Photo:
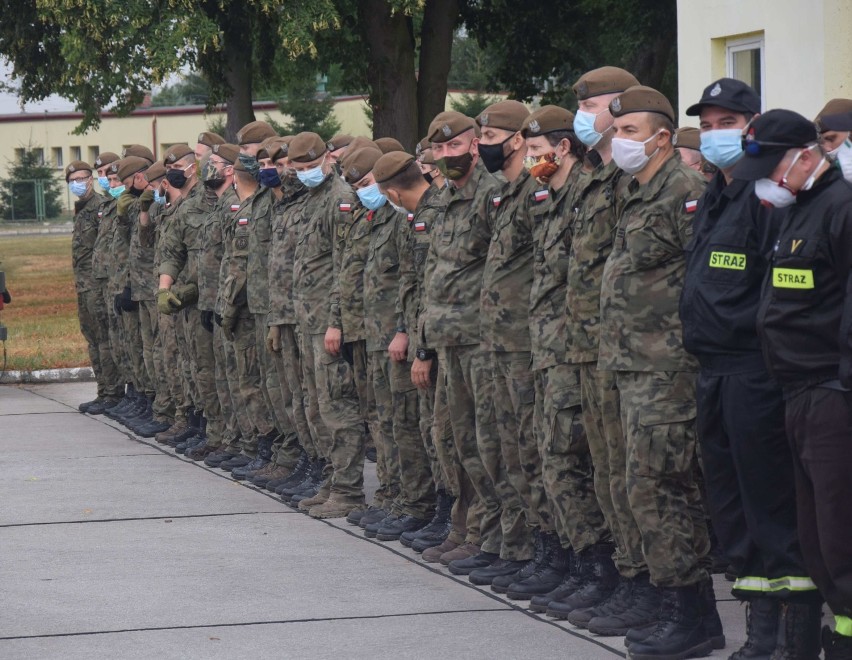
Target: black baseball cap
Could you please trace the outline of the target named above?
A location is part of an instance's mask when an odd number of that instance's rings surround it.
[[[759,96],[750,86],[743,82],[732,78],[722,78],[705,87],[700,101],[686,109],[686,116],[699,116],[704,106],[717,106],[741,113],[759,114],[761,109],[761,101]]]
[[[796,112],[784,109],[776,109],[769,111],[755,119],[748,128],[743,140],[744,155],[733,168],[733,178],[745,180],[755,180],[767,177],[772,173],[789,149],[809,147],[818,141],[818,135],[814,123]]]

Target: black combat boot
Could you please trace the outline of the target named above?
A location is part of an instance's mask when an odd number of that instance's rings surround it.
[[[822,631],[822,642],[825,653],[825,660],[852,660],[852,637],[843,635],[831,630],[829,627],[825,626]]]
[[[729,657],[729,660],[768,660],[775,648],[777,642],[778,626],[780,615],[780,600],[758,596],[746,603],[746,628],[747,638],[743,646]]]
[[[468,574],[468,578],[471,583],[476,585],[483,586],[490,585],[496,577],[516,576],[522,568],[528,564],[531,560],[509,560],[498,558],[498,560],[486,567],[474,569]]]
[[[706,635],[710,640],[713,649],[721,649],[725,648],[726,642],[723,626],[718,612],[713,582],[712,577],[709,577],[698,583],[699,594],[701,602],[702,618],[702,622]]]
[[[293,470],[285,477],[267,482],[264,487],[269,491],[274,492],[280,487],[290,483],[300,483],[306,476],[310,470],[311,464],[311,460],[307,453],[303,453]]]
[[[578,558],[579,570],[585,577],[583,587],[565,598],[550,603],[546,611],[547,615],[559,619],[567,619],[571,612],[580,609],[590,608],[606,600],[619,584],[619,575],[611,556],[614,549],[612,543],[598,543],[585,550]]]
[[[92,406],[101,406],[105,403],[106,399],[100,396],[97,396],[96,399],[79,404],[78,408],[79,412],[83,413],[87,413],[89,408]]]
[[[548,560],[548,556],[551,550],[550,541],[537,527],[534,531],[534,550],[533,557],[524,564],[517,573],[497,576],[490,583],[491,590],[497,593],[505,593],[509,585],[513,583],[530,577],[543,562]]]
[[[570,550],[562,547],[558,537],[555,533],[549,533],[544,535],[546,551],[542,561],[530,576],[510,584],[505,592],[508,598],[515,600],[530,600],[532,597],[549,593],[560,585],[569,571],[572,554]],[[491,584],[493,590],[497,580]]]
[[[770,656],[770,660],[818,660],[820,653],[820,632],[822,613],[821,603],[812,603],[785,601],[780,605],[780,614],[775,649]]]
[[[402,515],[391,523],[381,525],[377,530],[376,539],[380,541],[394,541],[399,539],[403,533],[417,531],[424,528],[431,521],[424,519],[409,515]]]
[[[648,636],[659,619],[662,595],[658,588],[650,583],[650,577],[646,571],[632,578],[625,580],[629,585],[629,598],[619,603],[613,601],[607,613],[600,613],[588,621],[588,630],[596,634],[606,636],[616,636],[627,635],[634,631],[631,641],[640,640]]]
[[[195,447],[206,441],[207,437],[206,434],[207,420],[202,411],[198,410],[196,414],[195,426],[198,432],[175,447],[176,453],[185,454]]]
[[[660,615],[660,620],[649,635],[644,640],[632,642],[629,647],[629,659],[634,660],[682,660],[708,655],[712,650],[712,643],[706,635],[702,619],[703,606],[698,584],[669,588],[661,588],[663,599]]]
[[[111,419],[116,419],[115,415],[123,413],[135,402],[135,397],[136,393],[135,388],[132,383],[127,383],[124,394],[117,404],[105,410],[104,414]]]
[[[87,406],[86,413],[90,415],[104,415],[109,410],[115,407],[120,403],[121,399],[111,398],[108,397],[99,402],[92,402]]]
[[[268,434],[259,437],[258,446],[258,452],[255,459],[243,466],[235,467],[231,472],[232,477],[236,480],[242,480],[249,479],[271,462],[272,456],[272,445],[274,440],[278,434],[274,435]]]
[[[555,588],[546,594],[533,596],[530,601],[529,609],[534,612],[545,613],[551,602],[566,598],[583,587],[587,576],[581,573],[579,563],[573,549],[567,549],[568,555],[568,569],[562,582]]]
[[[429,540],[430,544],[426,545],[419,551],[421,552],[428,547],[440,545],[449,533],[451,522],[450,516],[454,498],[443,489],[436,492],[436,509],[430,522],[421,529],[403,533],[400,537],[400,542],[403,546],[412,547],[415,540]],[[437,543],[431,544],[431,541],[440,538]]]
[[[596,625],[602,620],[608,621],[611,616],[621,614],[632,605],[633,586],[631,581],[623,577],[619,577],[618,585],[608,598],[592,607],[575,610],[568,615],[567,619],[572,625],[582,628],[589,628],[590,622],[595,621]],[[609,636],[623,634],[605,631],[608,626],[598,625],[594,633]],[[605,632],[599,632],[602,628]]]

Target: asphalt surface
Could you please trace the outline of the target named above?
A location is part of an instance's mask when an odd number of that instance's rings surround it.
[[[149,440],[141,440],[109,419],[78,414],[76,405],[95,396],[93,383],[0,386],[0,443],[3,459],[0,498],[0,656],[3,660],[42,658],[138,658],[165,659],[254,657],[375,659],[380,658],[567,658],[590,659],[624,657],[623,638],[597,638],[566,623],[556,622],[420,560],[418,555],[397,543],[368,540],[343,520],[318,521],[292,510],[268,493],[233,481],[223,472],[185,459]],[[745,639],[743,611],[729,596],[729,585],[717,575],[716,590],[729,644],[712,657],[728,657]],[[366,464],[367,489],[376,487],[374,465]]]

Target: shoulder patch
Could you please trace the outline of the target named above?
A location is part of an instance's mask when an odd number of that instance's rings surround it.
[[[427,226],[425,221],[419,220],[413,223],[413,227],[415,232],[423,232],[427,230]]]
[[[248,224],[249,220],[248,218],[239,218],[238,221],[238,225],[240,226],[244,226]]]
[[[412,222],[414,218],[414,214],[412,213],[408,213],[407,216],[407,220],[410,224]]]
[[[693,200],[689,200],[685,202],[684,207],[684,211],[687,213],[692,213],[697,210],[698,198]]]
[[[492,199],[492,203],[495,208],[499,208],[502,198],[501,196],[494,196]]]
[[[344,202],[340,202],[339,205],[339,211],[342,212],[348,213],[352,211],[352,204],[350,203]]]
[[[534,201],[538,203],[542,202],[549,197],[549,189],[540,189],[542,190],[535,191],[533,195]]]
[[[240,204],[231,204],[230,206],[230,210],[233,212],[235,212],[239,210],[240,206]]]

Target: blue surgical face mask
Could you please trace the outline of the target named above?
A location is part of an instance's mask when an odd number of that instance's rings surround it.
[[[582,110],[578,110],[575,115],[573,126],[575,132],[577,136],[587,147],[592,148],[601,140],[603,134],[595,130],[594,125],[598,115]]]
[[[378,184],[374,183],[371,185],[357,190],[356,192],[363,206],[373,211],[378,209],[386,203],[387,199],[378,189]]]
[[[86,193],[88,189],[88,183],[85,181],[70,181],[69,186],[70,192],[79,198],[83,197]]]
[[[125,190],[125,185],[120,186],[115,188],[109,188],[109,194],[116,200]]]
[[[259,180],[260,184],[268,188],[276,188],[281,186],[281,179],[277,169],[273,167],[274,168],[264,168],[259,170]]]
[[[153,194],[154,192],[154,202],[158,204],[165,204],[166,200],[165,195],[161,194],[159,190],[160,189],[154,189]]]
[[[297,177],[306,187],[311,188],[319,186],[325,179],[325,175],[322,168],[323,162],[321,164],[311,169],[304,171],[297,171]]]
[[[98,183],[101,188],[103,191],[107,191],[109,188],[109,182],[108,177],[104,176],[99,176],[98,179]]]
[[[702,132],[700,136],[700,150],[705,159],[721,169],[726,169],[731,167],[739,160],[743,153],[742,146],[742,129],[735,128],[733,129],[719,129]]]

